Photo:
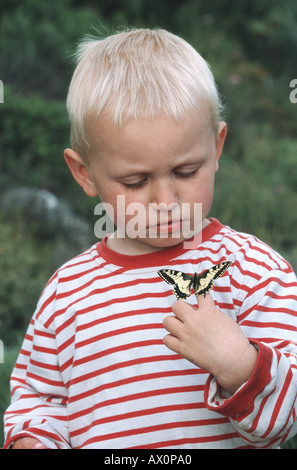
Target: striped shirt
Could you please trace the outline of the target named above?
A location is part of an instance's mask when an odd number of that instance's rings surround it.
[[[278,254],[253,236],[236,232],[212,218],[211,223],[203,230],[201,243],[195,248],[185,249],[183,244],[150,254],[131,256],[119,254],[109,249],[105,239],[61,267],[49,281],[41,296],[27,333],[11,378],[12,402],[5,415],[6,448],[18,437],[36,437],[49,448],[161,449],[276,447],[296,433],[297,361],[297,282],[290,265]],[[232,265],[224,275],[215,281],[211,294],[218,308],[238,322],[242,330],[260,352],[252,377],[231,396],[222,390],[214,378],[165,346],[162,340],[167,333],[162,324],[164,318],[172,313],[171,307],[175,299],[171,289],[157,274],[158,269],[167,268],[199,273],[225,260],[232,261]],[[196,304],[195,296],[191,295],[187,302]]]

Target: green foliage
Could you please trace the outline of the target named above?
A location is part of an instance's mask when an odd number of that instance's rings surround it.
[[[51,224],[43,219],[43,227],[36,226],[36,220],[15,211],[14,217],[5,216],[0,213],[0,270],[2,274],[0,284],[0,339],[7,347],[12,347],[19,343],[26,331],[41,293],[50,277],[62,264],[90,246],[91,241],[87,240],[88,244],[82,248],[82,244],[88,236],[83,236],[83,242],[79,243],[77,238],[72,241],[72,233],[67,233],[66,229],[58,219]],[[77,225],[74,227],[77,233],[82,228]],[[47,232],[44,227],[48,227]]]
[[[218,173],[214,203],[212,209],[212,213],[239,230],[253,233],[278,250],[286,252],[291,263],[297,267],[296,258],[293,254],[296,244],[297,213],[295,209],[297,192],[296,175],[296,164],[297,142],[290,138],[282,139],[260,135],[256,128],[252,133],[252,125],[249,130],[252,135],[245,134],[246,142],[242,141],[242,153],[239,159],[232,155],[232,149],[221,157],[220,169]]]
[[[0,416],[2,417],[10,402],[10,376],[17,358],[19,350],[20,344],[14,347],[8,347],[4,344],[4,362],[0,364],[0,374],[1,378],[0,383]],[[0,448],[2,448],[4,441],[4,436],[2,423],[0,423]]]
[[[281,446],[281,449],[285,449],[290,450],[297,449],[297,436],[294,437],[290,439]]]
[[[2,272],[0,286],[0,338],[6,346],[12,347],[20,342],[20,338],[23,337],[36,306],[37,301],[50,275],[50,259],[51,253],[47,247],[33,239],[22,219],[17,220],[12,223],[7,223],[1,217],[0,246],[0,272]]]
[[[63,154],[64,149],[69,146],[69,137],[70,129],[64,101],[48,99],[38,95],[18,94],[6,84],[5,89],[5,102],[0,107],[0,152],[2,156],[0,162],[0,187],[2,192],[8,189],[21,186],[37,187],[49,190],[58,196],[71,200],[76,204],[78,210],[85,211],[85,207],[91,205],[84,193],[78,189],[77,185],[71,177],[70,173],[64,161]]]
[[[93,8],[87,7],[82,7],[78,10],[72,9],[70,0],[63,0],[48,2],[37,0],[28,0],[21,2],[17,1],[9,3],[4,0],[0,0],[1,11],[0,26],[0,61],[1,79],[23,93],[38,93],[50,98],[57,98],[64,99],[67,88],[67,71],[72,72],[72,66],[70,58],[73,53],[76,43],[89,27],[95,15]]]
[[[69,129],[65,106],[62,102],[50,100],[37,96],[18,95],[6,85],[5,90],[5,103],[0,109],[1,116],[0,127],[0,150],[2,155],[0,180],[2,188],[7,189],[12,183],[17,186],[22,185],[40,185],[55,192],[62,186],[68,176],[66,169],[63,164],[63,150],[68,144]]]

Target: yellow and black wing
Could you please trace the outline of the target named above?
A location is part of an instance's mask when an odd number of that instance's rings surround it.
[[[204,272],[200,275],[194,274],[193,276],[176,270],[164,269],[158,271],[159,276],[167,283],[173,285],[173,291],[177,299],[185,299],[190,296],[192,287],[194,289],[196,295],[205,295],[210,292],[216,279],[223,275],[233,262],[226,261],[212,267]]]
[[[191,295],[191,289],[193,282],[193,276],[187,274],[180,271],[173,270],[167,269],[163,269],[158,271],[159,276],[167,283],[173,285],[173,292],[178,299],[184,299]]]
[[[207,270],[200,275],[198,276],[199,280],[199,282],[198,286],[195,290],[195,294],[198,295],[204,295],[204,296],[208,293],[209,293],[213,286],[214,280],[223,275],[233,262],[226,261],[214,266],[208,270]]]

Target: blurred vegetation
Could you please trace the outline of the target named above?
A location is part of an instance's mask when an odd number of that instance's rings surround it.
[[[4,437],[2,422],[2,417],[5,411],[10,403],[10,391],[9,386],[10,376],[14,366],[16,360],[18,355],[19,349],[18,347],[9,347],[5,348],[4,357],[4,364],[0,364],[1,377],[0,384],[0,415],[1,419],[0,426],[0,449],[3,445]]]
[[[40,293],[50,275],[66,258],[77,254],[78,247],[57,226],[55,236],[43,230],[36,230],[36,222],[26,211],[10,214],[1,207],[1,200],[8,191],[22,187],[45,189],[69,204],[74,212],[94,226],[93,206],[98,202],[88,198],[73,180],[63,160],[63,149],[69,145],[69,126],[65,108],[67,90],[74,66],[72,56],[78,42],[84,34],[94,34],[95,28],[115,30],[123,26],[150,27],[164,27],[188,40],[209,61],[225,104],[225,117],[229,131],[217,178],[215,198],[211,214],[235,229],[255,234],[279,251],[297,268],[297,245],[296,241],[297,213],[295,206],[297,199],[297,151],[296,128],[297,106],[289,101],[291,79],[297,78],[297,5],[295,0],[269,0],[231,2],[227,0],[173,0],[169,2],[156,0],[53,0],[0,0],[0,78],[4,84],[4,101],[0,107],[0,335],[7,351],[18,347],[33,312]],[[2,383],[7,380],[3,375],[7,374],[12,362],[8,361],[0,365]],[[2,399],[3,391],[0,384],[1,412],[4,408]]]

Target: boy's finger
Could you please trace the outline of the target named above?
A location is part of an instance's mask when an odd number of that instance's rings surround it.
[[[172,310],[176,317],[182,321],[185,314],[186,315],[194,309],[192,308],[196,309],[197,308],[193,306],[183,300],[178,300],[174,302],[172,306]]]
[[[12,447],[14,449],[46,449],[46,446],[36,439],[34,438],[24,437],[26,438],[23,438],[17,439]]]
[[[198,303],[198,307],[201,308],[214,305],[214,301],[210,294],[208,292],[205,296],[203,295],[196,295],[197,303]]]

